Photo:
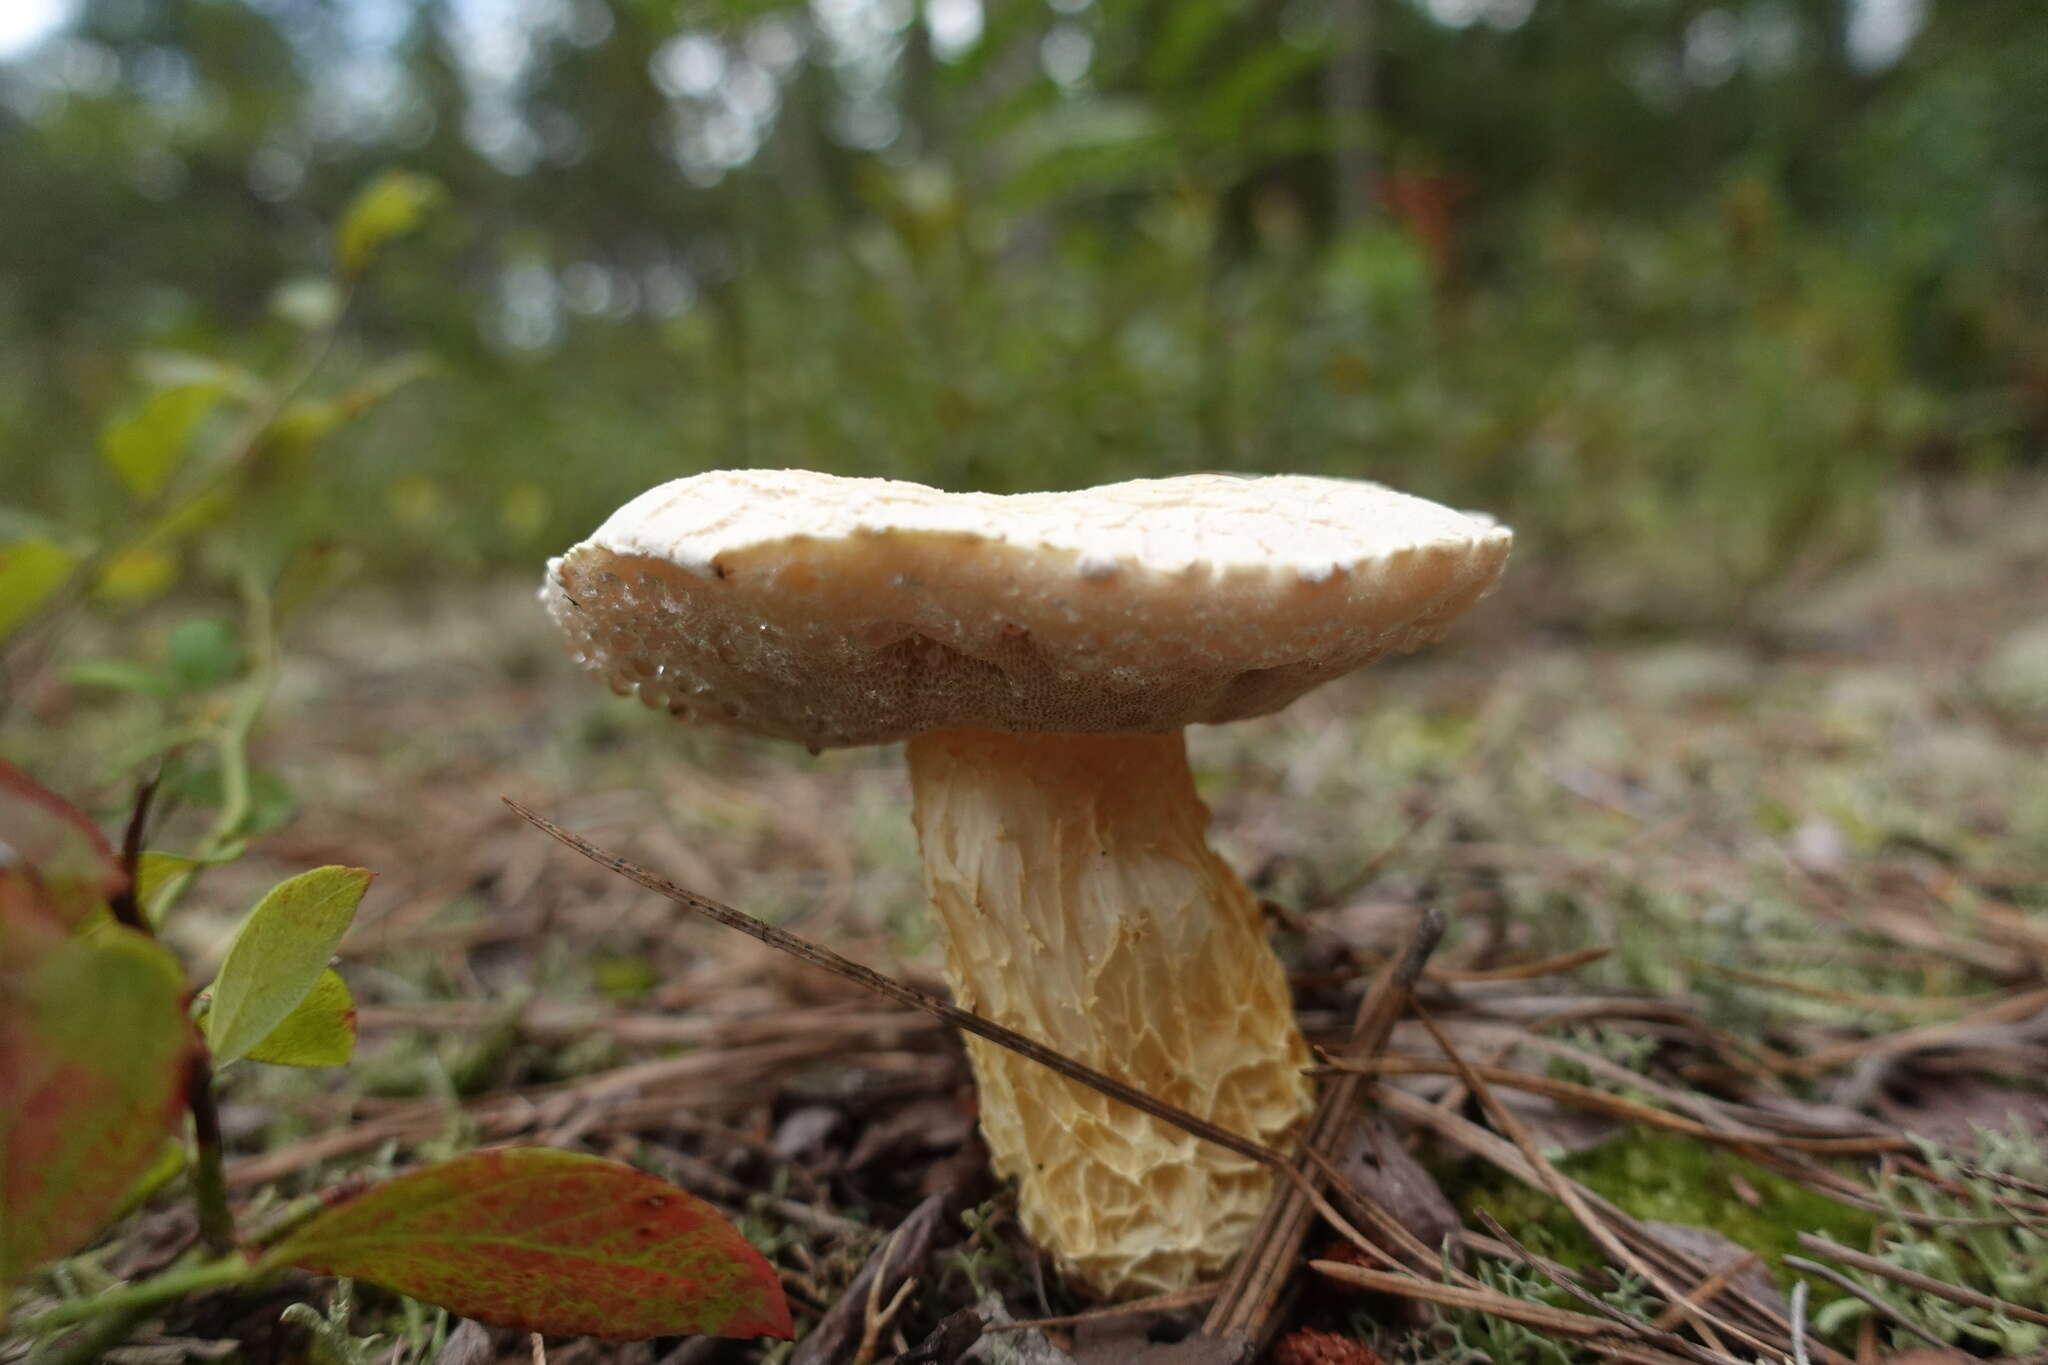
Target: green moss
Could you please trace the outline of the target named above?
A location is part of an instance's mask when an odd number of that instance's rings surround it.
[[[659,973],[650,959],[644,954],[608,952],[601,952],[594,957],[591,966],[591,982],[602,995],[617,1001],[637,1001],[659,984]]]
[[[1869,1213],[1833,1201],[1736,1154],[1710,1144],[1645,1128],[1633,1128],[1622,1137],[1558,1163],[1562,1171],[1638,1219],[1676,1223],[1709,1229],[1765,1256],[1781,1279],[1786,1279],[1778,1258],[1796,1251],[1799,1232],[1817,1232],[1849,1245],[1866,1244],[1876,1222]],[[1468,1214],[1484,1209],[1537,1253],[1574,1265],[1604,1260],[1567,1210],[1548,1196],[1492,1171],[1460,1193],[1460,1203]]]

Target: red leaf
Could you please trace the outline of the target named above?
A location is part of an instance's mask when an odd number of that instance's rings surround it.
[[[587,1155],[537,1148],[481,1150],[386,1182],[311,1219],[266,1256],[266,1264],[363,1279],[478,1321],[551,1334],[637,1339],[669,1335],[791,1338],[794,1329],[775,1271],[714,1208],[673,1185],[623,1164]]]
[[[38,905],[72,926],[125,884],[126,878],[119,859],[89,817],[12,766],[0,760],[0,907]]]
[[[183,1007],[184,976],[162,947],[132,931],[115,927],[90,936],[72,936],[46,914],[0,904],[0,1288],[43,1261],[72,1252],[97,1230],[159,1153],[181,1112],[194,1038]]]

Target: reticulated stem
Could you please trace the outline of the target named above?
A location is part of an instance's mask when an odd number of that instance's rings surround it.
[[[1296,1025],[1284,974],[1266,941],[1256,900],[1205,840],[1208,814],[1195,792],[1181,734],[1127,736],[1027,735],[947,730],[912,739],[908,753],[928,889],[947,936],[948,978],[959,1004],[1187,1111],[1268,1145],[1282,1145],[1310,1107],[1306,1048]],[[1271,1174],[1255,1162],[1205,1143],[971,1036],[983,1126],[999,1172],[1018,1177],[1025,1228],[1083,1283],[1103,1294],[1126,1296],[1179,1289],[1220,1268],[1239,1247],[1264,1206]]]

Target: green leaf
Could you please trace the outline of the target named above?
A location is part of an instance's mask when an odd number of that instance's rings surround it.
[[[137,361],[137,370],[146,384],[154,390],[194,386],[212,386],[242,402],[257,403],[267,397],[267,388],[261,379],[246,368],[208,356],[178,351],[153,351],[142,354]]]
[[[205,1034],[216,1061],[222,1065],[246,1056],[288,1018],[314,988],[349,925],[372,875],[366,870],[329,865],[277,883],[256,906],[238,932],[213,983]]]
[[[186,856],[155,851],[146,851],[140,856],[136,876],[136,902],[148,911],[158,895],[172,878],[201,865],[197,860]]]
[[[296,810],[294,794],[283,778],[271,770],[258,768],[249,772],[248,811],[232,834],[248,839],[273,830],[289,822]],[[225,779],[218,767],[187,767],[179,765],[169,769],[165,781],[166,793],[203,806],[218,808],[226,801]]]
[[[311,275],[281,282],[272,292],[269,301],[270,310],[281,319],[304,330],[312,330],[331,325],[340,315],[344,302],[342,292],[333,280]]]
[[[775,1271],[716,1210],[678,1187],[621,1163],[569,1152],[527,1148],[483,1150],[402,1176],[313,1217],[267,1255],[263,1265],[364,1279],[478,1322],[554,1334],[640,1339],[667,1335],[792,1336],[788,1309]]]
[[[185,983],[177,964],[162,947],[130,930],[115,929],[89,939],[70,937],[51,921],[0,905],[0,1094],[6,1097],[0,1108],[0,1287],[18,1280],[34,1266],[77,1249],[118,1209],[134,1184],[152,1166],[181,1113],[193,1038],[182,1004]]]
[[[388,171],[360,191],[347,209],[337,230],[336,255],[342,274],[352,276],[362,273],[377,250],[388,242],[416,230],[429,210],[436,206],[445,194],[440,184],[430,176],[412,172]]]
[[[179,689],[174,680],[160,671],[135,661],[112,659],[84,660],[66,666],[63,671],[64,679],[73,686],[139,693],[156,696],[171,696]]]
[[[309,398],[294,401],[281,412],[264,435],[272,454],[288,457],[302,457],[346,420],[346,414],[339,403],[329,399]]]
[[[147,602],[160,596],[173,586],[178,576],[179,560],[172,550],[161,545],[138,544],[116,554],[101,566],[93,585],[94,595],[99,599],[129,604]]]
[[[170,631],[166,641],[166,660],[171,678],[182,690],[197,691],[214,686],[231,678],[241,666],[242,650],[233,628],[225,619],[206,617],[182,621]]]
[[[107,424],[101,435],[102,456],[133,494],[146,500],[159,494],[184,458],[201,423],[225,392],[220,382],[186,383],[156,390],[135,409]]]
[[[0,641],[4,639],[25,620],[67,579],[79,559],[75,553],[47,538],[29,538],[0,547]]]
[[[331,969],[323,971],[314,986],[286,1018],[246,1054],[247,1060],[275,1065],[303,1067],[345,1066],[351,1060],[357,1035],[357,1019],[352,997],[342,977]]]
[[[127,878],[119,860],[99,830],[85,813],[0,759],[0,910],[10,906],[39,913],[64,928],[74,927],[124,885]]]
[[[154,925],[163,922],[160,902],[167,888],[175,881],[188,878],[206,867],[232,863],[240,858],[246,847],[244,841],[230,840],[205,858],[148,850],[141,854],[136,873],[136,900],[147,920]]]

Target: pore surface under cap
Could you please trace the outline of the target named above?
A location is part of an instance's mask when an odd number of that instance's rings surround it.
[[[952,494],[909,483],[786,471],[735,471],[675,480],[628,502],[587,540],[551,563],[543,597],[581,660],[651,705],[818,747],[880,742],[947,727],[1082,733],[1151,732],[1266,713],[1384,653],[1428,643],[1497,580],[1512,538],[1501,525],[1368,483],[1305,477],[1186,476],[1053,494]]]

